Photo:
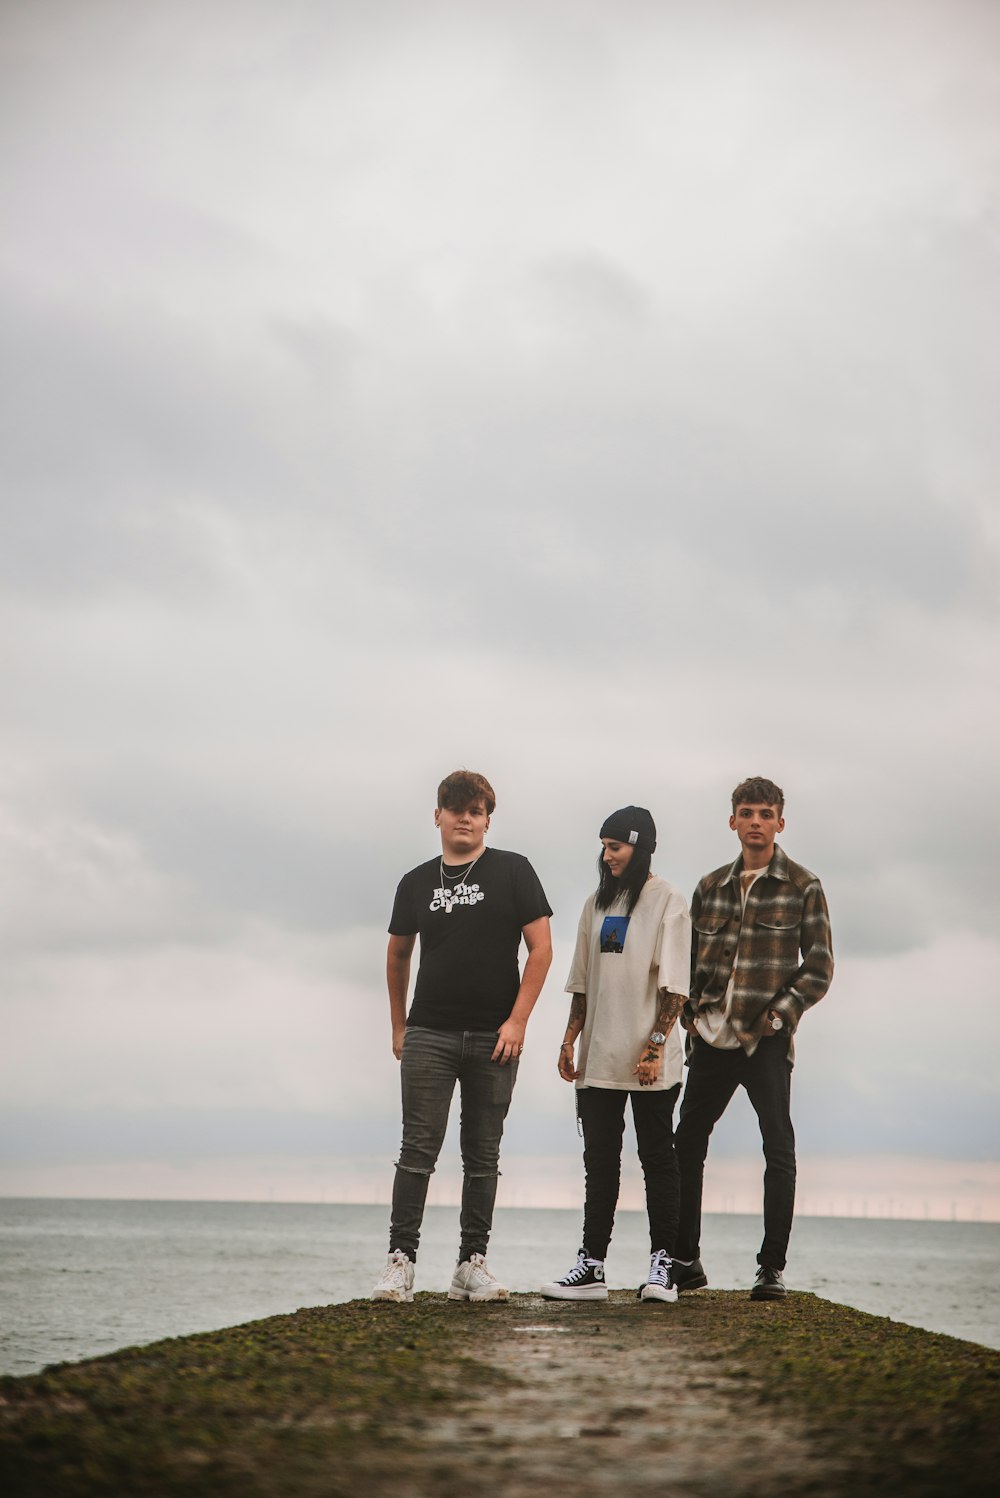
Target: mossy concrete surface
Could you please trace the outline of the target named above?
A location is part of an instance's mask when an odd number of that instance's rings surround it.
[[[360,1302],[306,1310],[214,1333],[172,1340],[23,1378],[0,1379],[0,1489],[7,1498],[157,1498],[173,1494],[281,1498],[367,1494],[395,1497],[554,1494],[788,1495],[807,1494],[993,1495],[1000,1475],[1000,1353],[795,1293],[782,1303],[752,1304],[745,1293],[705,1291],[684,1295],[676,1305],[641,1305],[631,1293],[615,1292],[607,1304],[551,1302],[526,1294],[497,1305],[471,1306],[423,1293],[409,1306]]]

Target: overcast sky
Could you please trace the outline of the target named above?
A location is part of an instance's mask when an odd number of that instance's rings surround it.
[[[1000,944],[996,923],[998,473],[1000,469],[1000,9],[990,0],[372,0],[22,1],[0,21],[4,514],[0,564],[0,918],[2,922],[2,1192],[120,1189],[157,1191],[158,1170],[227,1159],[256,1192],[255,1159],[370,1159],[387,1187],[398,1136],[398,1085],[382,979],[386,923],[397,878],[435,850],[434,787],[455,766],[483,770],[499,793],[490,841],[530,856],[555,908],[556,963],[532,1025],[508,1132],[510,1154],[577,1154],[571,1095],[554,1075],[570,946],[607,812],[631,801],[650,807],[661,832],[655,869],[685,890],[735,852],[727,797],[745,774],[770,774],[787,790],[786,851],[823,877],[839,966],[833,991],[801,1027],[795,1115],[805,1157],[886,1155],[976,1163],[997,1159]],[[718,1154],[758,1152],[749,1107],[719,1130]]]

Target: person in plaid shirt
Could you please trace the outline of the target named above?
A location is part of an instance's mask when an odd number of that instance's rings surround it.
[[[783,1278],[794,1207],[796,1169],[794,1133],[790,1115],[790,1083],[794,1052],[793,1037],[803,1012],[822,999],[830,984],[834,967],[828,908],[819,879],[790,859],[775,840],[784,827],[782,789],[769,780],[754,776],[733,791],[730,828],[737,833],[742,849],[735,862],[718,868],[699,882],[692,901],[692,964],[690,994],[682,1019],[688,1034],[688,1075],[675,1140],[681,1178],[680,1217],[673,1280],[679,1291],[701,1288],[709,1283],[699,1256],[704,1167],[711,1131],[742,1084],[757,1114],[764,1151],[764,1233],[751,1300],[775,1300],[787,1294]]]

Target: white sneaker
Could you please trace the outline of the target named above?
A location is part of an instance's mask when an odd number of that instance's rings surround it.
[[[474,1252],[467,1261],[460,1262],[456,1267],[448,1299],[476,1302],[507,1300],[510,1293],[499,1282],[487,1266],[484,1255]]]
[[[562,1279],[542,1285],[539,1292],[546,1298],[576,1300],[608,1300],[608,1291],[605,1279],[604,1262],[589,1258],[581,1248],[576,1263]]]
[[[672,1261],[664,1250],[658,1250],[651,1255],[649,1272],[647,1282],[639,1287],[638,1298],[643,1301],[677,1302],[678,1291],[672,1280]]]
[[[370,1299],[409,1303],[413,1301],[414,1266],[406,1253],[401,1250],[395,1250],[389,1254],[386,1266],[380,1278],[373,1289]]]

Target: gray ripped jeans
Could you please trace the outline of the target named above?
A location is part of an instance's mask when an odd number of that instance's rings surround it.
[[[472,1253],[486,1253],[491,1228],[497,1186],[499,1147],[517,1073],[517,1061],[502,1066],[490,1059],[497,1043],[497,1032],[447,1031],[410,1026],[405,1033],[401,1064],[403,1138],[394,1181],[389,1250],[400,1249],[416,1259],[429,1179],[434,1170],[446,1132],[450,1107],[457,1082],[461,1099],[460,1142],[464,1174],[460,1226],[460,1262],[468,1259]]]

